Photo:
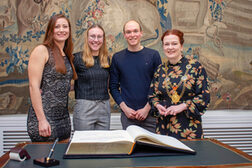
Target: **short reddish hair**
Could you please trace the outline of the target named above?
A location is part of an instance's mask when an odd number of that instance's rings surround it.
[[[170,35],[174,35],[178,36],[179,40],[181,45],[183,45],[184,41],[184,36],[183,38],[184,34],[182,31],[175,29],[171,29],[166,31],[165,31],[162,36],[161,39],[163,44],[163,41],[164,37]]]

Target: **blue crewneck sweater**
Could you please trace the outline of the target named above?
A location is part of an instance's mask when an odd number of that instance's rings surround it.
[[[125,49],[119,52],[114,54],[110,70],[110,80],[109,84],[110,88],[110,92],[115,101],[119,106],[123,100],[126,104],[126,105],[135,110],[142,108],[146,105],[147,101],[147,97],[150,86],[154,73],[156,69],[161,63],[161,59],[158,51],[148,48],[144,48],[137,52],[132,52],[127,49]]]

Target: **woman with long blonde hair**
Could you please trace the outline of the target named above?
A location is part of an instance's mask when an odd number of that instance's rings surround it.
[[[75,95],[76,103],[74,107],[73,120],[74,130],[108,130],[110,127],[110,107],[108,89],[109,70],[110,64],[110,60],[107,49],[106,44],[106,39],[104,29],[99,25],[91,25],[85,33],[84,40],[84,44],[83,51],[78,53],[74,54],[74,64],[78,77],[74,84]]]

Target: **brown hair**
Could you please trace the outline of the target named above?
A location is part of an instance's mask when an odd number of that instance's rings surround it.
[[[71,66],[73,70],[73,79],[77,79],[77,75],[73,64],[73,60],[74,58],[72,54],[73,50],[73,45],[71,31],[71,27],[69,19],[64,15],[62,14],[56,14],[50,18],[46,31],[45,36],[43,43],[43,45],[44,45],[52,49],[53,54],[55,61],[55,63],[56,71],[63,74],[66,74],[66,68],[63,57],[62,56],[58,47],[55,43],[54,38],[54,30],[56,22],[59,18],[63,18],[67,20],[69,27],[69,36],[65,43],[63,50],[68,58],[70,62]]]
[[[99,50],[99,58],[101,67],[106,68],[108,68],[110,65],[108,58],[109,57],[108,50],[106,44],[106,38],[104,29],[99,25],[97,24],[93,24],[95,25],[90,26],[87,30],[84,35],[84,43],[83,54],[82,58],[84,63],[88,68],[94,66],[94,59],[90,48],[88,44],[88,34],[90,29],[94,28],[98,28],[102,30],[103,32],[103,43],[100,49]]]
[[[184,36],[183,38],[184,33],[182,31],[175,29],[169,29],[171,30],[166,30],[168,31],[164,32],[161,38],[162,44],[163,42],[164,37],[170,35],[174,35],[178,36],[179,40],[181,45],[183,45],[184,41]]]

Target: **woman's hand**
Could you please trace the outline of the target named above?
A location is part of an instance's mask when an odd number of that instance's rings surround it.
[[[166,113],[166,115],[177,115],[177,114],[182,112],[183,111],[187,109],[187,107],[185,103],[184,103],[177,105],[173,105],[167,108]]]
[[[167,109],[162,105],[161,104],[157,104],[156,107],[161,115],[167,116],[165,115],[167,115],[166,112]]]
[[[44,120],[39,121],[39,135],[44,137],[48,137],[51,136],[51,127],[47,120],[46,119]]]

